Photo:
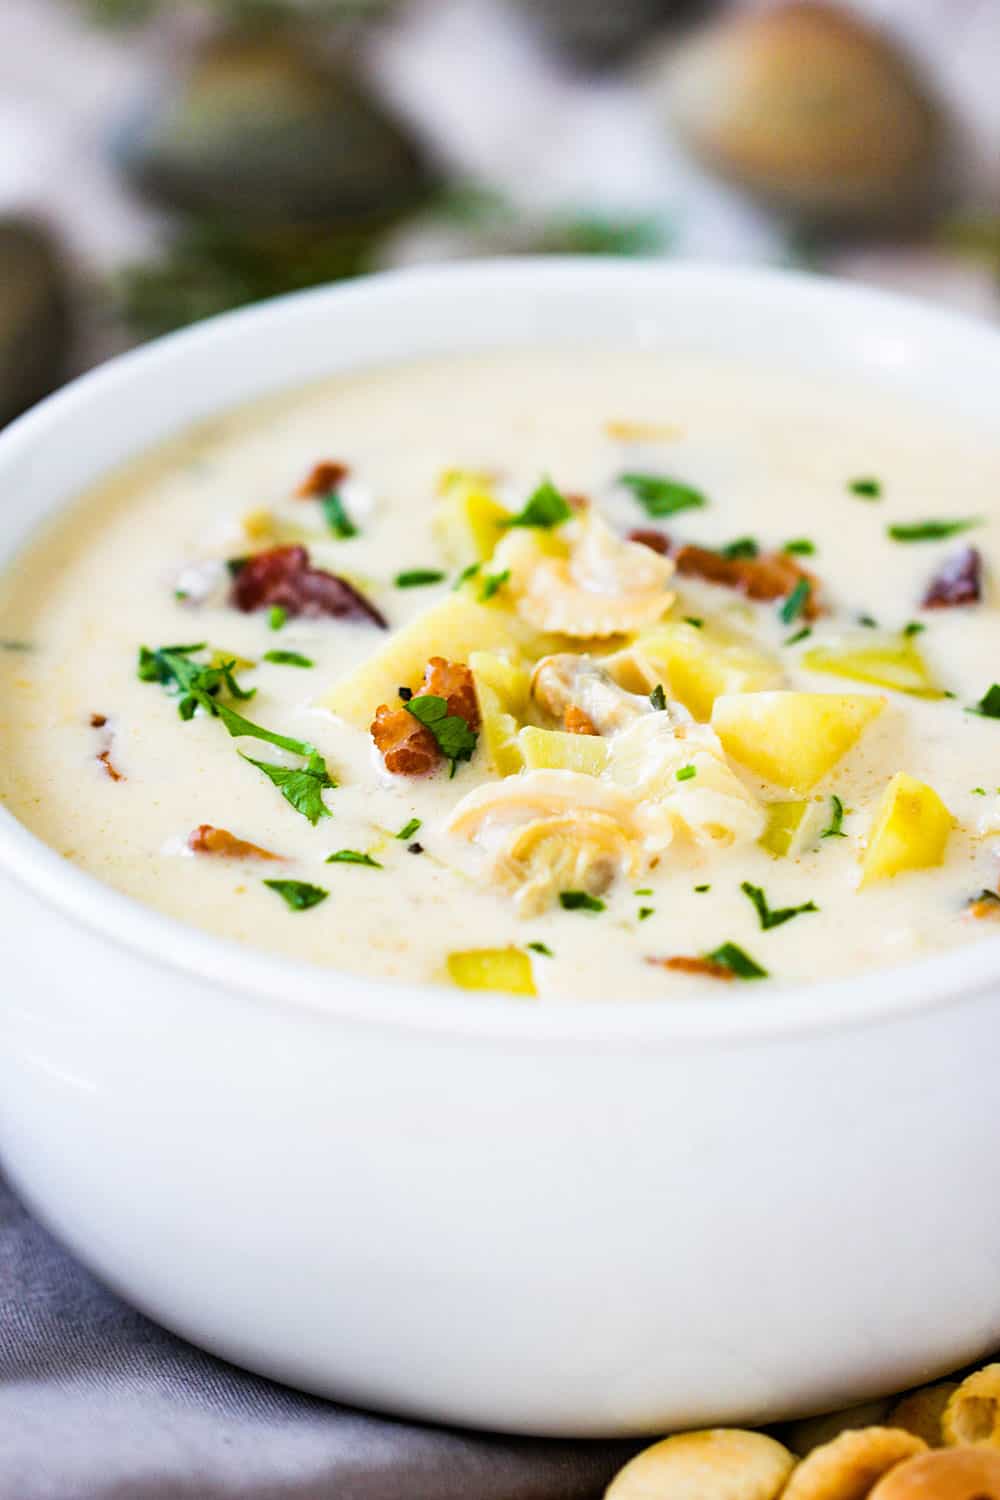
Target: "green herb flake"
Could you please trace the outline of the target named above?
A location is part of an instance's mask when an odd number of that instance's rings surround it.
[[[492,599],[509,580],[511,575],[509,568],[498,573],[484,575],[480,595],[480,601],[485,603]]]
[[[983,717],[994,719],[1000,719],[1000,684],[994,683],[987,691],[977,704],[965,710]]]
[[[663,711],[667,709],[667,702],[664,688],[662,684],[658,683],[649,694],[649,700],[654,710]]]
[[[791,625],[800,617],[807,606],[810,598],[812,585],[809,579],[801,578],[779,609],[779,617],[783,624]]]
[[[782,550],[785,554],[792,555],[810,556],[815,554],[817,549],[814,543],[806,538],[796,538],[785,543]]]
[[[358,865],[378,869],[384,868],[379,862],[366,853],[348,849],[342,849],[328,855],[324,863],[330,864],[339,863]]]
[[[684,623],[690,624],[693,628],[700,629],[704,627],[704,620],[699,617],[684,616]]]
[[[686,781],[694,778],[697,774],[697,770],[695,766],[690,764],[679,768],[675,774],[678,781]]]
[[[475,562],[465,567],[458,575],[453,586],[453,590],[456,591],[466,582],[479,574],[481,567],[481,563]]]
[[[650,517],[661,518],[670,516],[685,510],[705,507],[708,501],[702,492],[688,485],[668,477],[645,473],[629,472],[618,476],[618,483],[630,490],[636,499]]]
[[[572,510],[565,498],[547,476],[534,491],[520,512],[502,522],[505,527],[526,527],[550,530],[563,524],[572,517]]]
[[[728,560],[753,559],[759,556],[760,550],[759,543],[753,537],[745,536],[736,539],[718,549],[720,556]]]
[[[878,628],[878,622],[876,618],[868,614],[862,614],[857,617],[857,623],[864,628],[874,629]]]
[[[536,941],[530,942],[525,946],[531,951],[546,957],[552,958],[554,955],[552,951],[545,943]]]
[[[782,925],[800,914],[818,912],[819,909],[812,900],[799,906],[774,909],[770,908],[764,890],[744,880],[740,888],[756,908],[762,930],[767,931]]]
[[[754,961],[744,950],[734,943],[727,942],[706,955],[707,959],[728,969],[739,979],[754,980],[768,977],[768,972]]]
[[[695,893],[708,893],[711,889],[711,884],[700,884],[693,888]]]
[[[394,837],[401,841],[409,840],[419,829],[422,825],[422,820],[416,817],[412,817]]]
[[[638,888],[632,893],[636,896],[650,896],[654,893],[652,888]]]
[[[911,638],[923,632],[927,628],[924,624],[920,622],[911,621],[905,625],[902,633],[905,638]]]
[[[812,627],[804,626],[783,641],[784,646],[789,647],[800,643],[812,635]]]
[[[301,881],[276,879],[263,881],[264,885],[281,896],[291,910],[296,911],[308,910],[326,900],[330,892],[317,886]]]
[[[976,795],[985,796],[987,795],[986,789],[982,787],[977,787],[972,789],[972,794]]]
[[[283,606],[276,604],[269,609],[268,616],[268,628],[273,631],[278,631],[285,625],[287,618],[287,612]]]
[[[264,661],[274,664],[307,669],[315,668],[315,661],[299,653],[293,651],[276,649],[266,652],[263,657]]]
[[[654,908],[647,906],[639,907],[638,914],[638,919],[640,922],[647,919],[654,914]]]
[[[830,797],[831,807],[830,824],[820,833],[820,838],[844,837],[848,836],[842,830],[844,814],[844,809],[841,799],[834,794]]]
[[[947,539],[983,524],[983,518],[968,518],[954,521],[940,520],[930,520],[920,523],[891,525],[886,529],[890,538],[900,542],[917,542]]]
[[[448,714],[447,700],[435,695],[420,695],[412,698],[405,706],[406,710],[431,731],[442,753],[450,762],[453,776],[458,762],[470,760],[476,747],[478,736],[461,716]]]
[[[322,818],[332,816],[321,795],[326,788],[334,788],[338,785],[330,776],[321,757],[317,754],[311,757],[306,767],[298,769],[282,767],[269,762],[257,760],[240,752],[243,759],[267,776],[290,805],[314,826]]]
[[[568,911],[580,910],[597,913],[606,910],[604,902],[584,891],[562,891],[559,898],[561,906]]]
[[[155,650],[142,646],[138,652],[137,675],[141,681],[158,684],[178,699],[178,714],[186,721],[190,720],[199,706],[209,715],[216,716],[221,712],[219,697],[223,691],[236,700],[248,700],[254,696],[255,689],[243,690],[234,677],[236,658],[206,663],[192,660],[193,655],[206,649],[206,642],[192,644],[163,646]]]
[[[428,569],[415,569],[397,574],[394,581],[396,587],[402,589],[428,586],[436,584],[444,580],[447,575],[440,570]]]
[[[883,490],[881,481],[873,477],[866,476],[853,479],[848,482],[848,490],[855,496],[866,499],[878,499],[882,497]]]
[[[326,523],[331,533],[340,539],[350,539],[358,535],[358,528],[349,516],[338,492],[333,490],[321,498],[320,503]]]

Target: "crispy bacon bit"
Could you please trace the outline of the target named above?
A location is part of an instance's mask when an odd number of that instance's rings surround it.
[[[562,496],[573,512],[581,513],[587,510],[590,505],[590,501],[588,497],[579,493],[566,493]]]
[[[190,850],[198,854],[207,854],[235,858],[256,858],[271,861],[281,859],[279,855],[237,837],[229,831],[203,823],[190,834],[187,842]]]
[[[922,608],[932,609],[967,605],[980,602],[982,598],[982,581],[983,569],[981,552],[973,547],[966,547],[951,555],[930,582],[922,602]]]
[[[678,574],[699,577],[710,582],[740,590],[750,599],[758,601],[773,601],[788,597],[803,579],[810,583],[811,589],[802,611],[803,618],[814,620],[819,612],[817,580],[786,553],[768,553],[752,558],[728,558],[713,550],[691,545],[683,545],[675,556]]]
[[[673,971],[706,976],[730,982],[735,977],[733,971],[725,965],[709,958],[693,956],[677,956],[666,958],[647,958],[646,963]]]
[[[106,773],[112,781],[117,782],[125,781],[126,777],[112,764],[110,748],[106,748],[97,755],[97,759],[103,766]]]
[[[434,768],[443,757],[432,731],[404,708],[391,709],[386,705],[380,705],[371,726],[371,734],[388,770],[393,774],[422,775]],[[440,657],[432,657],[427,664],[421,686],[412,696],[434,696],[446,699],[448,714],[464,718],[472,732],[479,729],[480,715],[472,672],[466,664],[452,662]]]
[[[387,621],[380,611],[343,578],[310,566],[307,549],[299,544],[275,548],[255,554],[246,559],[232,580],[231,600],[243,613],[280,606],[291,616],[321,617],[366,620],[382,628],[387,628]]]
[[[564,711],[564,728],[568,733],[596,736],[599,732],[586,712],[571,702]]]
[[[670,555],[671,547],[670,540],[667,534],[658,530],[650,528],[633,530],[628,535],[628,540],[647,547],[662,556]]]
[[[89,721],[91,728],[102,728],[106,726],[108,721],[106,715],[95,713],[91,713]]]
[[[316,463],[312,469],[296,490],[296,497],[301,498],[320,498],[336,488],[348,475],[350,471],[348,466],[340,462],[326,460]]]

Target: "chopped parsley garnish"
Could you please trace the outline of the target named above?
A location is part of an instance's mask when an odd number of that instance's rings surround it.
[[[304,911],[319,904],[328,897],[329,892],[317,886],[301,881],[276,879],[263,881],[264,885],[279,894],[292,911]]]
[[[967,709],[967,711],[987,718],[1000,719],[1000,684],[994,683],[982,697],[977,704]]]
[[[812,627],[806,626],[801,628],[790,636],[785,639],[783,643],[784,646],[792,646],[799,643],[808,638],[812,635]]]
[[[367,853],[346,849],[342,849],[330,854],[326,859],[325,863],[341,863],[359,865],[379,869],[385,868]]]
[[[394,581],[396,587],[402,589],[427,586],[439,583],[444,580],[447,575],[440,570],[428,569],[415,569],[397,574]]]
[[[848,484],[849,491],[856,496],[867,499],[879,499],[882,495],[882,483],[876,478],[866,476],[853,479]]]
[[[482,563],[475,562],[466,566],[459,574],[456,579],[454,586],[454,590],[458,589],[467,581],[479,574]]]
[[[942,540],[959,534],[983,524],[982,518],[968,518],[954,521],[940,520],[931,520],[919,523],[890,525],[887,530],[891,539],[902,542],[916,542]]]
[[[442,754],[451,764],[451,774],[454,775],[458,762],[470,760],[477,743],[477,734],[470,729],[466,720],[461,716],[448,714],[447,700],[435,695],[420,695],[412,698],[405,706],[406,710],[430,730]]]
[[[334,489],[321,498],[320,502],[325,520],[330,531],[339,539],[349,539],[358,535],[358,529],[349,516],[338,492]]]
[[[278,631],[283,627],[287,619],[287,612],[285,608],[279,604],[271,605],[268,614],[268,626],[273,631]]]
[[[214,663],[204,663],[191,660],[193,654],[207,649],[204,642],[185,645],[171,645],[152,650],[144,646],[140,647],[136,674],[143,682],[156,682],[177,696],[179,716],[189,721],[199,705],[212,716],[219,713],[218,695],[224,690],[232,698],[245,701],[253,697],[255,690],[243,690],[233,676],[237,658]]]
[[[629,489],[649,516],[655,518],[666,517],[688,509],[703,508],[707,503],[705,495],[695,488],[670,478],[646,473],[629,472],[619,475],[618,483]]]
[[[395,836],[399,841],[405,841],[411,838],[419,829],[422,825],[422,820],[416,817],[412,817]]]
[[[857,623],[864,628],[878,628],[878,621],[872,616],[868,614],[862,614],[857,617]]]
[[[904,628],[902,633],[905,638],[911,638],[924,631],[927,627],[921,622],[910,621]]]
[[[985,796],[987,795],[986,789],[982,787],[977,787],[972,789],[972,794],[976,795]]]
[[[831,805],[831,811],[830,822],[827,828],[820,833],[820,838],[841,837],[847,837],[842,828],[844,813],[844,808],[841,800],[837,795],[833,794],[830,799]]]
[[[695,893],[705,893],[711,890],[711,884],[700,884],[693,888]]]
[[[225,566],[231,577],[236,577],[246,565],[249,560],[247,557],[233,557],[226,560]]]
[[[738,979],[751,980],[768,977],[768,972],[754,961],[744,950],[734,943],[728,942],[706,955],[709,960],[730,970]]]
[[[639,896],[648,896],[653,894],[653,888],[639,888],[634,891],[634,895]]]
[[[703,618],[686,616],[683,621],[695,628],[699,629],[703,628],[704,622]]]
[[[509,580],[511,575],[509,568],[498,573],[484,575],[480,595],[481,602],[487,602],[494,597],[497,593]]]
[[[529,527],[545,529],[552,529],[562,524],[572,516],[572,509],[564,497],[549,478],[545,478],[532,494],[520,512],[502,522],[505,527]]]
[[[527,943],[527,948],[531,951],[547,957],[554,957],[552,950],[543,942],[536,941]]]
[[[750,900],[756,909],[762,930],[770,930],[782,925],[800,914],[815,912],[819,909],[812,900],[799,906],[774,909],[770,908],[764,890],[744,880],[740,889]]]
[[[584,891],[562,891],[559,898],[561,905],[567,911],[581,910],[589,912],[603,912],[606,908],[604,902]]]
[[[678,769],[676,773],[676,780],[683,781],[692,779],[697,775],[696,766],[688,764]]]
[[[782,549],[784,553],[791,555],[815,555],[816,547],[812,541],[806,538],[796,538],[785,543]]]
[[[638,913],[638,920],[643,921],[654,914],[654,908],[645,906],[639,908]]]
[[[736,539],[718,549],[720,556],[728,560],[751,559],[758,557],[760,549],[758,542],[753,537],[745,536]]]
[[[264,653],[263,660],[273,664],[284,665],[307,669],[312,668],[316,665],[313,660],[297,652],[285,650],[272,650]]]
[[[665,692],[662,684],[657,683],[649,695],[649,700],[653,708],[658,711],[662,711],[666,709],[667,703]]]
[[[275,785],[290,805],[314,826],[320,819],[331,815],[323,800],[322,793],[325,788],[335,788],[337,784],[330,776],[321,756],[317,753],[311,756],[306,767],[298,769],[282,767],[270,762],[257,760],[241,752],[242,758],[259,770]]]
[[[811,592],[811,583],[809,579],[801,578],[779,609],[779,617],[784,625],[791,625],[800,617],[808,604]]]

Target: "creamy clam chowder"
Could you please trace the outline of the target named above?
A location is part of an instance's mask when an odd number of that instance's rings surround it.
[[[1000,617],[993,579],[1000,560],[1000,443],[896,395],[754,368],[643,352],[520,351],[416,363],[344,377],[208,422],[108,480],[47,528],[6,576],[0,606],[0,793],[12,813],[73,864],[159,910],[228,938],[334,968],[554,999],[699,996],[868,970],[1000,932]]]

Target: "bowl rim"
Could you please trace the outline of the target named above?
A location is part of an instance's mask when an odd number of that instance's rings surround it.
[[[1000,990],[1000,936],[984,938],[916,960],[840,978],[781,984],[747,994],[743,986],[728,987],[708,999],[695,996],[656,1000],[629,998],[529,1004],[514,997],[484,993],[471,1003],[466,993],[439,984],[372,978],[255,949],[164,915],[68,863],[0,805],[0,872],[106,944],[235,996],[294,1010],[304,1008],[360,1024],[533,1044],[628,1046],[718,1045],[872,1026]],[[979,319],[903,296],[799,270],[678,261],[629,261],[600,257],[515,257],[385,272],[291,294],[213,317],[119,355],[68,383],[0,431],[0,463],[30,451],[79,408],[114,393],[135,375],[224,336],[264,328],[308,307],[319,313],[386,291],[416,297],[456,284],[487,292],[500,281],[542,294],[547,282],[576,282],[580,288],[633,281],[637,288],[665,280],[752,297],[756,294],[831,300],[872,316],[904,321],[924,330],[981,343],[1000,361],[1000,331]]]

